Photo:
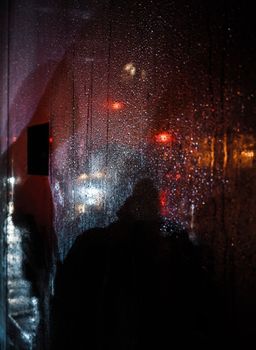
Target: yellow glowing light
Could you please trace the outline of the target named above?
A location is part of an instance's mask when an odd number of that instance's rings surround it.
[[[83,181],[88,179],[88,175],[84,173],[82,174],[78,177],[79,182],[80,181]]]
[[[136,69],[135,65],[131,62],[129,63],[128,63],[123,67],[125,68],[123,68],[125,72],[126,72],[132,77],[134,77],[136,73]]]
[[[84,173],[82,174],[78,177],[78,181],[84,181],[92,179],[101,179],[106,176],[105,175],[103,172],[97,171],[99,172],[91,173],[93,174],[88,174]]]
[[[86,208],[85,204],[77,204],[76,207],[76,212],[79,214],[84,214],[86,212]]]
[[[241,154],[242,157],[245,158],[253,158],[255,154],[254,151],[242,151]]]

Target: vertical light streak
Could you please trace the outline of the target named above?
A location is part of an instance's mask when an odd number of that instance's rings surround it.
[[[211,140],[211,171],[213,171],[215,162],[215,141],[216,143],[215,137],[212,137]]]
[[[223,143],[223,154],[224,152],[223,158],[224,156],[223,161],[223,166],[224,170],[226,169],[227,165],[228,157],[228,153],[227,138],[227,133],[224,134]]]

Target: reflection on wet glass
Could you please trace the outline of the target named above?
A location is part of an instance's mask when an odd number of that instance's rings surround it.
[[[26,164],[26,127],[49,122],[51,133],[49,140],[51,169],[49,180],[53,207],[51,218],[44,205],[32,201],[23,205],[28,213],[39,214],[37,218],[42,232],[47,232],[44,214],[54,227],[60,261],[65,258],[77,236],[89,228],[106,226],[117,219],[116,212],[131,194],[135,183],[146,176],[153,180],[158,190],[161,215],[166,222],[172,221],[189,231],[190,238],[197,244],[202,243],[210,250],[213,257],[210,263],[215,280],[226,288],[227,298],[235,309],[245,305],[248,294],[253,295],[256,287],[251,285],[255,279],[255,199],[256,144],[255,133],[255,88],[246,76],[253,76],[255,70],[254,31],[250,26],[250,10],[241,5],[199,1],[200,7],[188,1],[70,1],[60,1],[55,4],[26,0],[24,7],[14,3],[10,13],[8,72],[8,98],[9,110],[1,119],[1,130],[7,130],[5,135],[1,135],[1,156],[12,169],[6,182],[10,192],[6,197],[10,199],[6,206],[9,215],[5,218],[8,249],[8,297],[11,324],[19,331],[30,348],[34,346],[40,316],[39,308],[40,300],[31,293],[31,283],[25,278],[23,268],[25,253],[22,240],[29,231],[13,223],[13,212],[17,203],[17,181],[23,186],[28,179]],[[45,198],[45,188],[33,187],[32,196]],[[245,26],[241,12],[248,20]]]
[[[31,296],[31,284],[25,278],[23,272],[23,267],[24,253],[22,250],[22,237],[27,233],[23,230],[15,227],[12,220],[13,208],[13,202],[10,202],[6,228],[7,228],[7,238],[8,250],[7,254],[8,272],[8,279],[7,283],[8,287],[8,301],[10,337],[11,346],[17,347],[20,341],[26,349],[33,349],[34,347],[36,334],[39,321],[39,317],[38,301],[36,297]],[[10,181],[13,186],[15,182],[15,178],[11,178]]]

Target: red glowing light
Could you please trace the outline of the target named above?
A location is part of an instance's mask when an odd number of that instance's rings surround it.
[[[168,212],[168,194],[166,190],[162,190],[160,193],[159,202],[160,200],[160,206],[161,214],[165,216],[166,216]]]
[[[160,203],[161,207],[165,207],[167,203],[167,195],[166,191],[162,191],[160,194]]]
[[[160,133],[155,136],[156,142],[165,144],[169,143],[173,141],[173,139],[172,135],[167,132],[162,132]]]
[[[52,144],[53,142],[53,137],[49,137],[49,143]]]

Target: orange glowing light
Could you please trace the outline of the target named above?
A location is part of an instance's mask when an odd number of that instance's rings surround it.
[[[122,102],[116,101],[112,103],[111,106],[113,110],[117,111],[123,109],[124,105]]]
[[[172,135],[167,132],[162,132],[160,133],[155,136],[156,142],[165,144],[169,143],[173,141],[173,139]]]

